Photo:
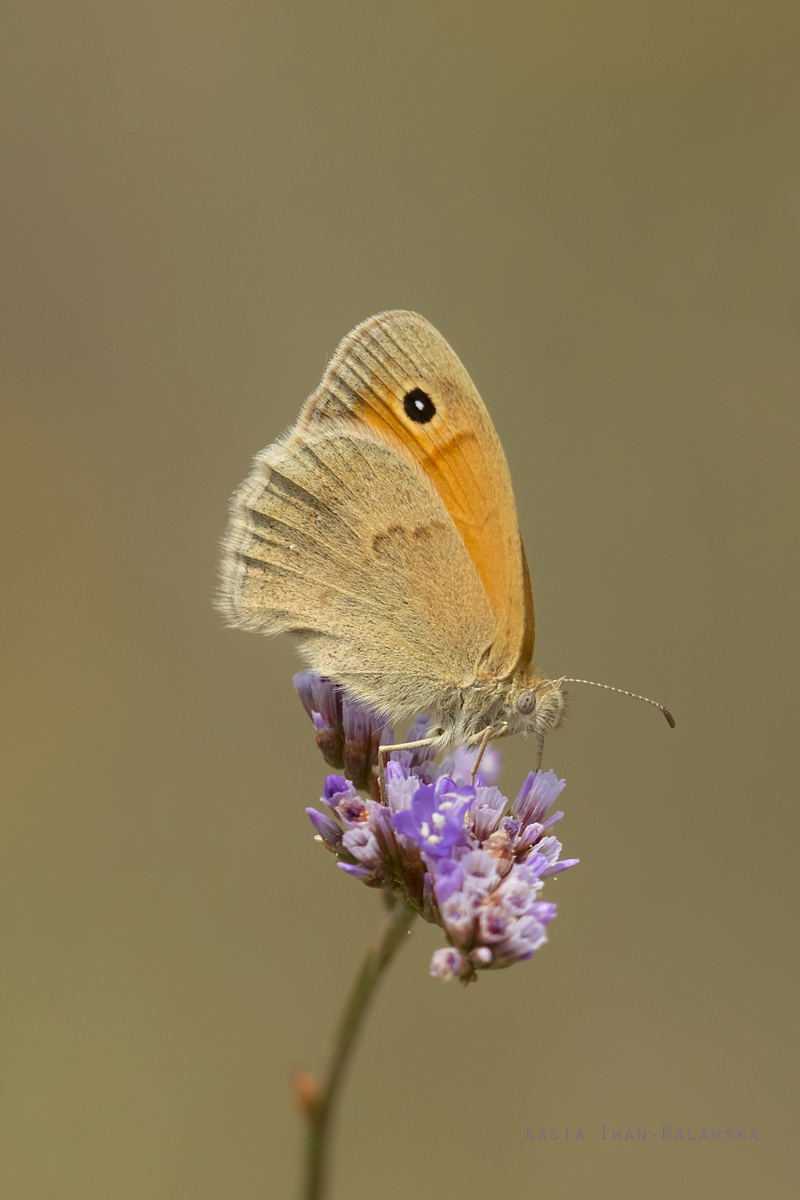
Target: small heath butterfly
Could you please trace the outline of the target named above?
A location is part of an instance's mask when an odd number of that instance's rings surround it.
[[[560,724],[564,708],[563,682],[592,682],[548,679],[533,665],[535,609],[507,462],[489,414],[461,361],[441,334],[418,313],[394,311],[374,316],[354,329],[341,343],[293,428],[255,458],[252,472],[233,499],[223,555],[220,606],[229,624],[270,634],[290,633],[311,669],[335,681],[392,721],[429,710],[439,727],[427,742],[443,749],[517,732],[534,733],[540,741]]]

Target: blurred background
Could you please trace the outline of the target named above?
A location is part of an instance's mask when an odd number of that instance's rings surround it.
[[[0,1191],[12,1200],[247,1200],[296,1192],[302,1134],[286,1085],[293,1064],[316,1069],[364,946],[381,921],[379,897],[334,869],[304,817],[326,773],[290,679],[297,665],[289,644],[222,629],[211,603],[227,501],[257,452],[292,422],[340,338],[363,317],[392,306],[418,309],[444,332],[473,374],[507,451],[535,588],[539,666],[647,693],[674,709],[676,731],[645,705],[575,686],[568,726],[547,744],[544,764],[568,779],[560,837],[582,865],[551,885],[560,913],[536,959],[462,989],[427,976],[439,931],[418,926],[373,1008],[340,1114],[334,1195],[624,1197],[795,1195],[797,1160],[797,461],[800,304],[800,10],[787,0],[448,2],[81,2],[6,2],[0,21],[3,171],[0,383],[5,597],[0,898],[2,961]],[[533,757],[530,743],[504,744],[503,790],[515,792]]]

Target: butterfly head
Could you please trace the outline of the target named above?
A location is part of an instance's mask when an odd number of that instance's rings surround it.
[[[515,681],[507,696],[508,722],[510,731],[532,733],[541,738],[558,729],[564,714],[565,702],[564,694],[557,683],[535,672],[527,675],[521,679]]]

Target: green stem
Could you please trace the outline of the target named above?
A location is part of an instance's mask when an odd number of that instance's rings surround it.
[[[307,1115],[306,1179],[304,1200],[322,1200],[325,1190],[326,1162],[332,1115],[349,1058],[371,997],[385,969],[402,943],[418,911],[403,900],[398,900],[388,915],[378,936],[368,949],[341,1018],[334,1042],[333,1052],[318,1094]]]

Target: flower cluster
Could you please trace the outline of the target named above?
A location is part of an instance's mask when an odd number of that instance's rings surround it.
[[[552,771],[529,774],[513,802],[505,798],[495,785],[500,759],[494,748],[486,752],[473,786],[469,781],[476,752],[460,749],[441,764],[435,764],[429,746],[393,752],[385,772],[385,798],[378,789],[378,747],[393,743],[392,731],[369,709],[349,700],[336,685],[303,671],[294,682],[317,731],[317,740],[327,760],[345,771],[327,776],[321,803],[326,812],[306,808],[319,840],[337,857],[339,868],[368,885],[406,897],[426,920],[443,928],[449,944],[431,957],[431,974],[445,980],[474,981],[478,970],[502,968],[531,957],[546,940],[546,927],[556,914],[556,904],[540,899],[545,879],[574,865],[578,859],[560,860],[561,844],[549,831],[565,815],[560,811],[548,815],[564,785]],[[427,722],[420,717],[408,734],[407,741],[424,740]],[[361,797],[358,788],[372,792],[370,798]]]

